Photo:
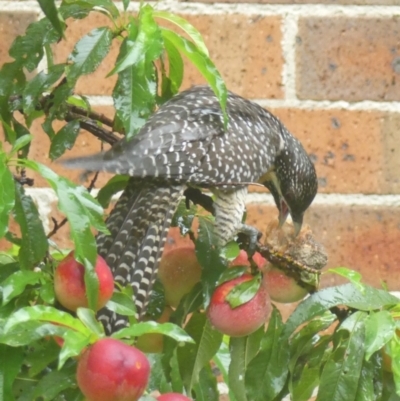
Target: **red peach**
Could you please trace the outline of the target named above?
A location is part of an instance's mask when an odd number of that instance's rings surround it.
[[[166,393],[161,395],[156,398],[159,401],[191,401],[193,400],[189,398],[184,395],[177,393]]]
[[[266,289],[262,282],[258,291],[254,297],[249,301],[233,309],[226,299],[227,296],[234,287],[253,278],[250,274],[245,274],[232,280],[225,282],[216,288],[212,296],[207,312],[208,317],[211,323],[216,329],[229,336],[238,337],[248,335],[256,330],[265,323],[271,311],[271,307],[270,298]]]
[[[84,266],[75,260],[73,251],[61,261],[56,270],[54,276],[54,289],[57,300],[66,308],[75,312],[78,307],[88,307],[84,278]],[[113,276],[110,269],[102,257],[98,255],[96,262],[95,271],[99,280],[99,292],[96,310],[102,308],[109,300],[112,296],[114,289],[114,285]]]
[[[111,338],[104,338],[99,340],[92,346],[84,350],[79,360],[77,370],[77,379],[78,385],[88,401],[135,401],[139,399],[145,390],[148,382],[150,371],[150,364],[146,357],[141,351],[118,340]]]
[[[194,245],[185,245],[180,247],[171,249],[162,256],[159,267],[158,275],[164,287],[166,304],[173,307],[177,307],[183,296],[190,292],[196,283],[200,281],[202,270],[195,253]]]

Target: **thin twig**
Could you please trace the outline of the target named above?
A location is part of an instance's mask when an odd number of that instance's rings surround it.
[[[53,217],[51,217],[52,222],[53,220],[54,225],[53,230],[48,233],[47,238],[49,238],[53,236],[59,229],[67,223],[67,218],[64,218],[60,223]]]
[[[89,111],[84,109],[77,106],[69,106],[70,111],[73,113],[86,117],[90,118],[92,120],[98,121],[107,126],[111,128],[113,127],[113,120],[110,119],[103,114],[102,113],[98,113],[94,111]]]

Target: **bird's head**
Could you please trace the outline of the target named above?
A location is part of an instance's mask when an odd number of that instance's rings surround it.
[[[303,149],[301,153],[290,156],[284,152],[276,159],[274,172],[269,175],[269,180],[263,183],[269,190],[273,196],[274,200],[279,211],[279,222],[280,226],[284,224],[289,214],[291,215],[295,231],[295,235],[297,236],[302,227],[304,213],[312,202],[317,192],[318,184],[315,169],[313,164]]]

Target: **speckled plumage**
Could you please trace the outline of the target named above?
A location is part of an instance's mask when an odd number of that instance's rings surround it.
[[[147,194],[175,185],[173,200],[161,214],[167,211],[172,218],[185,184],[210,189],[216,194],[215,208],[216,216],[215,230],[219,245],[224,245],[241,229],[241,219],[245,206],[244,202],[248,184],[261,182],[271,190],[280,213],[284,213],[281,205],[286,204],[294,220],[298,219],[301,226],[302,216],[317,192],[317,181],[314,167],[300,142],[292,136],[277,118],[258,105],[232,93],[228,95],[227,108],[229,119],[228,128],[224,130],[222,113],[217,99],[209,87],[197,86],[183,92],[164,104],[146,123],[131,141],[120,140],[111,150],[93,156],[66,161],[68,166],[121,174],[128,174],[134,178],[116,208],[116,212],[110,216],[108,223],[111,233],[110,237],[99,236],[99,251],[108,256],[119,282],[131,282],[141,278],[133,271],[138,268],[138,250],[148,234],[149,227],[162,224],[169,226],[170,221],[163,221],[162,216],[152,217],[151,213],[137,218],[138,228],[128,224],[126,214],[141,214],[134,202],[143,202],[143,196],[137,194],[144,182],[149,203],[143,209],[147,209],[157,200]],[[119,235],[125,241],[134,243],[132,255],[123,262],[124,256],[115,257],[116,253],[126,251],[110,246]],[[150,265],[153,279],[158,263],[157,257],[150,262],[143,259],[143,266]],[[159,242],[157,254],[161,255],[165,233],[155,238],[153,242]],[[146,287],[151,288],[152,280],[145,275]],[[138,198],[133,202],[129,191],[134,192]],[[136,292],[141,290],[140,285],[133,283]],[[137,307],[143,309],[145,300]]]

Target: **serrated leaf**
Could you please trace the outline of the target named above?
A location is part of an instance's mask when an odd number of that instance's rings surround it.
[[[31,197],[25,194],[22,186],[18,184],[15,187],[15,218],[21,229],[22,240],[19,252],[19,259],[22,269],[29,269],[33,267],[45,257],[48,249],[48,243],[46,235],[44,231],[43,224],[39,216],[38,211]]]
[[[62,37],[64,33],[65,23],[61,21],[54,0],[51,1],[47,0],[38,0],[38,2],[43,12],[49,20],[51,23],[53,27],[59,35],[61,37]]]
[[[378,398],[375,397],[374,384],[375,379],[374,374],[374,365],[372,361],[368,361],[364,360],[360,376],[358,383],[357,391],[355,396],[354,401],[374,401]]]
[[[47,374],[40,380],[35,388],[33,395],[35,399],[39,398],[44,401],[49,401],[54,400],[56,396],[64,390],[68,388],[76,386],[76,365],[70,364],[72,365],[61,370],[54,370]]]
[[[162,334],[171,338],[178,342],[194,343],[194,340],[183,329],[176,325],[172,323],[159,323],[152,321],[145,322],[135,323],[129,327],[120,330],[112,334],[112,337],[115,338],[137,337],[146,334]]]
[[[233,392],[234,398],[237,401],[247,401],[245,379],[245,375],[248,364],[255,356],[259,348],[262,337],[264,333],[264,328],[262,327],[249,336],[234,338],[235,337],[230,338],[229,348],[231,359],[229,367],[229,390]]]
[[[206,80],[210,86],[212,88],[220,103],[224,125],[226,127],[228,123],[228,116],[226,111],[227,93],[226,86],[219,72],[209,57],[202,52],[194,43],[184,38],[172,31],[165,28],[161,29],[163,37],[169,41],[193,63]]]
[[[101,206],[104,208],[108,207],[112,197],[117,193],[124,190],[130,177],[126,175],[116,175],[109,180],[99,191],[97,195],[97,199]]]
[[[285,384],[288,373],[289,353],[288,341],[281,335],[284,327],[280,314],[275,307],[270,318],[267,331],[263,338],[260,352],[250,362],[246,371],[245,380],[247,398],[252,401],[272,401],[282,390]]]
[[[195,340],[196,344],[187,344],[183,347],[179,347],[177,351],[178,355],[179,365],[181,374],[187,393],[190,394],[193,387],[198,382],[201,369],[208,364],[210,359],[215,355],[219,348],[222,341],[222,334],[216,330],[212,328],[204,313],[194,313],[185,328],[188,334]]]
[[[6,155],[0,151],[0,238],[4,237],[8,230],[8,224],[10,213],[14,206],[15,202],[15,191],[14,182],[12,174],[8,168],[6,162]]]
[[[375,313],[370,314],[365,322],[366,330],[365,336],[366,358],[368,361],[372,354],[383,347],[395,334],[395,328],[396,330],[395,322],[392,316],[388,310],[382,310]]]
[[[117,61],[117,68],[119,71],[117,83],[113,92],[114,105],[116,110],[116,121],[122,124],[128,139],[133,137],[138,130],[145,122],[155,108],[157,91],[157,79],[154,61],[159,58],[162,52],[162,41],[161,34],[157,25],[151,17],[151,6],[144,6],[140,12],[139,27],[132,21],[129,27],[128,37],[123,41]]]
[[[322,314],[331,307],[343,305],[364,311],[371,311],[379,309],[385,306],[395,305],[399,302],[398,298],[383,290],[378,289],[365,285],[362,293],[355,284],[350,283],[344,285],[326,288],[315,293],[301,302],[293,313],[289,318],[285,326],[285,335],[289,336],[294,332],[297,327],[311,319]]]
[[[14,348],[4,345],[0,345],[0,356],[1,354],[0,363],[0,389],[1,389],[0,393],[2,401],[15,401],[14,395],[12,390],[14,381],[20,371],[23,362],[24,356],[24,350],[21,348]]]
[[[24,36],[18,36],[13,43],[9,51],[10,56],[14,58],[30,72],[34,70],[42,59],[44,55],[44,46],[57,42],[59,40],[60,36],[53,27],[50,21],[46,18],[32,23],[27,28]]]
[[[327,270],[326,272],[334,273],[346,278],[352,283],[361,291],[364,289],[362,282],[361,284],[362,276],[360,273],[345,267],[339,267],[335,268],[332,268]]]
[[[117,19],[119,17],[119,13],[118,9],[112,0],[63,0],[62,6],[66,6],[71,5],[78,7],[82,10],[89,11],[93,10],[94,11],[99,11],[108,16],[110,16],[114,19]]]
[[[96,200],[92,198],[85,188],[76,186],[70,181],[65,178],[59,176],[47,167],[31,160],[24,160],[20,162],[27,167],[40,173],[48,182],[55,191],[58,198],[58,207],[67,217],[70,224],[71,231],[71,235],[75,245],[74,252],[74,256],[77,261],[85,266],[85,283],[89,305],[94,310],[97,304],[98,288],[98,280],[94,270],[97,254],[97,249],[95,239],[91,229],[91,224],[98,230],[104,232],[108,232],[102,218],[102,214],[103,210]]]
[[[319,389],[316,401],[322,401],[328,399],[332,401],[350,401],[355,399],[356,394],[364,357],[364,351],[365,327],[364,322],[366,318],[366,313],[358,311],[345,320],[339,328],[336,334],[346,331],[349,332],[347,336],[342,335],[338,340],[338,345],[326,363],[321,375]]]
[[[88,329],[80,320],[73,317],[68,313],[59,310],[53,307],[38,305],[21,308],[13,313],[7,320],[4,327],[4,335],[15,326],[22,323],[26,324],[27,322],[38,321],[41,323],[48,322],[60,324],[62,327],[51,325],[47,328],[55,331],[52,333],[50,332],[46,335],[62,334],[62,331],[58,329],[65,330],[65,328],[69,328],[86,336],[90,336],[92,334]]]
[[[248,302],[254,298],[260,287],[261,283],[261,278],[259,274],[249,280],[241,283],[232,288],[226,297],[226,301],[228,301],[229,305],[233,309],[242,305]]]
[[[248,267],[246,266],[236,266],[227,269],[222,273],[216,284],[218,286],[224,283],[225,282],[235,279],[235,278],[240,277],[244,274],[248,272]]]
[[[41,95],[53,85],[55,84],[64,72],[65,64],[59,64],[51,67],[47,74],[43,71],[39,73],[31,80],[27,83],[24,89],[23,94],[22,104],[24,112],[24,115],[29,116],[35,111],[38,100]]]
[[[61,128],[52,140],[49,153],[51,160],[54,160],[62,156],[67,149],[71,149],[74,145],[80,130],[80,124],[78,120],[74,120],[69,122]]]
[[[24,271],[17,271],[5,279],[0,286],[0,290],[2,294],[2,305],[5,305],[14,298],[22,293],[28,285],[35,285],[41,282],[44,278],[44,274],[40,272]]]
[[[114,292],[114,293],[110,301],[106,304],[106,308],[120,315],[125,316],[135,316],[136,310],[135,304],[131,297],[126,294],[119,292]]]
[[[217,378],[213,373],[212,369],[210,365],[206,365],[199,373],[199,381],[193,388],[193,390],[196,395],[196,401],[219,401],[219,394],[217,386]]]
[[[179,90],[181,86],[183,79],[184,65],[182,57],[180,53],[177,49],[173,44],[173,43],[164,37],[164,47],[168,57],[168,63],[169,74],[168,74],[170,94],[175,95]]]
[[[94,72],[108,53],[110,49],[113,37],[113,33],[107,26],[94,29],[80,40],[76,45],[72,53],[69,58],[69,61],[73,63],[70,67],[66,75],[70,84],[74,85],[77,79],[81,76]]]
[[[152,15],[156,18],[161,18],[173,23],[179,28],[183,30],[189,37],[200,52],[201,52],[208,57],[209,53],[202,36],[198,30],[191,24],[183,18],[177,15],[167,11],[154,11]]]
[[[123,71],[132,66],[140,66],[141,69],[145,64],[155,60],[161,55],[163,49],[162,44],[161,32],[158,26],[153,19],[153,10],[151,6],[147,4],[140,10],[138,31],[136,37],[136,25],[134,38],[130,37],[126,42],[126,48],[124,51],[124,55],[120,57],[116,64],[116,65],[108,75],[111,75]]]
[[[77,316],[86,327],[94,334],[98,337],[100,337],[104,335],[104,328],[102,324],[98,321],[97,322],[95,314],[92,309],[85,308],[79,307],[76,312]]]

